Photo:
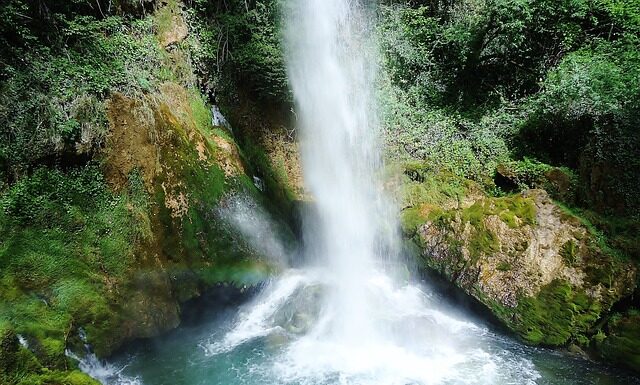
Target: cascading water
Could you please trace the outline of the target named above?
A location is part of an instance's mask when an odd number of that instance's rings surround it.
[[[312,244],[318,248],[315,252],[321,266],[325,266],[331,277],[327,307],[337,315],[330,322],[327,338],[358,343],[370,340],[377,332],[367,291],[367,282],[372,276],[380,255],[382,235],[385,230],[394,228],[385,213],[386,208],[376,182],[376,171],[381,167],[376,141],[376,119],[372,86],[375,80],[373,50],[367,38],[370,33],[362,7],[358,3],[342,0],[293,1],[290,9],[286,31],[288,51],[288,72],[300,118],[301,141],[305,182],[315,200],[317,217],[313,226],[307,224],[307,236],[318,237]]]
[[[471,323],[457,320],[438,310],[427,295],[414,285],[399,286],[392,278],[396,252],[396,226],[392,205],[385,199],[378,176],[381,169],[373,91],[376,61],[371,27],[368,23],[372,18],[363,4],[352,0],[294,0],[289,4],[286,31],[288,74],[295,98],[299,120],[305,182],[313,198],[314,214],[305,225],[305,235],[313,267],[285,274],[269,288],[241,315],[236,325],[225,337],[205,346],[209,355],[224,354],[257,338],[280,335],[277,358],[261,369],[279,382],[310,384],[340,383],[359,384],[435,384],[453,381],[464,383],[496,384],[503,380],[519,378],[519,383],[531,382],[538,376],[530,362],[506,351],[495,354],[483,349],[481,341],[487,332]]]
[[[313,198],[313,212],[304,225],[308,267],[286,270],[238,312],[216,309],[213,321],[194,328],[185,327],[152,347],[146,346],[120,358],[118,365],[103,365],[87,359],[81,366],[107,384],[183,385],[284,384],[311,385],[347,384],[408,385],[594,384],[601,372],[582,362],[547,351],[522,346],[452,312],[440,298],[420,285],[395,280],[398,254],[394,207],[385,199],[378,176],[382,165],[377,140],[373,85],[375,80],[376,48],[371,40],[370,11],[357,0],[291,0],[286,11],[287,66],[298,111],[305,181]],[[256,246],[262,246],[278,266],[291,259],[275,239],[268,220],[243,199],[231,201],[221,215]],[[571,375],[576,369],[582,376]],[[630,383],[624,379],[614,383]]]

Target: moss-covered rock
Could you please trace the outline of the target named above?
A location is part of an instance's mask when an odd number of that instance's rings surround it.
[[[256,100],[255,95],[245,90],[239,90],[237,97],[232,100],[226,100],[229,121],[233,124],[234,137],[242,148],[247,161],[247,165],[251,174],[258,178],[260,187],[281,215],[291,222],[298,221],[299,206],[310,200],[309,192],[304,187],[300,150],[295,127],[295,117],[292,113],[293,109],[288,105],[276,104],[265,104],[263,100]]]
[[[635,285],[636,270],[633,264],[616,255],[578,218],[555,204],[543,190],[528,190],[523,193],[499,198],[482,197],[454,208],[444,209],[435,207],[422,213],[423,222],[415,228],[415,239],[423,251],[421,260],[426,267],[436,270],[486,305],[494,314],[528,343],[552,346],[561,346],[570,343],[587,346],[599,318],[608,312],[615,303],[632,292]]]
[[[155,14],[139,14],[141,24],[156,26],[144,30],[132,29],[130,40],[143,39],[154,49],[144,55],[148,73],[138,79],[139,85],[106,90],[96,100],[105,116],[106,133],[100,147],[58,167],[58,161],[37,167],[0,190],[0,360],[7,375],[0,378],[1,384],[96,384],[86,376],[72,369],[77,365],[65,355],[65,350],[84,351],[85,338],[98,356],[105,357],[129,340],[154,336],[176,327],[180,321],[181,304],[220,282],[242,286],[259,284],[274,269],[261,252],[252,247],[218,215],[219,206],[230,196],[243,194],[263,203],[267,200],[254,185],[247,160],[227,128],[213,126],[209,105],[197,86],[189,50],[197,45],[197,37],[189,33],[180,1],[159,2]],[[28,347],[17,347],[16,333],[25,338]],[[121,1],[114,5],[124,10],[129,4]],[[148,9],[149,1],[140,2],[143,11]],[[282,222],[282,232],[291,232]]]
[[[51,371],[43,368],[39,373],[30,373],[16,380],[16,385],[100,385],[100,382],[77,370],[67,371]]]
[[[6,374],[14,369],[16,362],[16,357],[19,347],[18,340],[14,330],[9,323],[5,321],[6,322],[0,322],[0,373]]]
[[[260,253],[240,245],[240,240],[214,212],[225,194],[240,193],[262,199],[246,173],[238,146],[219,129],[211,126],[206,105],[199,93],[174,83],[160,85],[158,94],[131,98],[115,92],[107,103],[110,134],[99,165],[93,163],[66,171],[42,168],[12,186],[0,198],[0,321],[11,320],[15,330],[29,342],[29,349],[43,368],[62,370],[73,365],[65,355],[65,349],[82,349],[84,342],[79,339],[79,328],[85,329],[87,339],[96,353],[104,357],[127,340],[154,336],[176,327],[180,320],[180,303],[200,294],[203,290],[219,282],[252,285],[265,278],[271,268]],[[5,342],[2,350],[8,366],[13,355]]]
[[[605,331],[600,333],[594,340],[596,350],[601,357],[607,361],[621,365],[633,370],[640,372],[640,312],[636,309],[632,309],[623,314],[616,314],[610,318],[605,327]]]
[[[504,162],[497,165],[494,181],[498,186],[504,190],[509,191],[520,189],[543,189],[549,193],[553,198],[568,203],[574,203],[577,198],[579,187],[579,178],[573,171],[565,167],[555,167],[527,158],[523,159],[525,160]]]
[[[87,328],[88,336],[98,354],[107,354],[127,339],[153,336],[179,325],[179,303],[200,294],[202,289],[219,282],[234,282],[240,285],[257,283],[256,277],[264,277],[270,269],[257,252],[238,248],[236,239],[215,214],[217,206],[223,196],[235,192],[257,196],[258,192],[247,174],[238,147],[228,135],[219,128],[211,127],[209,111],[198,91],[170,82],[159,85],[157,94],[136,98],[132,98],[115,93],[106,105],[111,134],[105,150],[105,167],[107,179],[114,190],[122,192],[132,173],[137,173],[148,200],[145,207],[138,213],[149,226],[139,238],[135,261],[130,275],[121,289],[128,297],[118,305],[120,332],[115,335],[109,332],[110,327]]]

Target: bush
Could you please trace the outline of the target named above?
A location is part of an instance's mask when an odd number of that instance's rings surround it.
[[[616,42],[597,41],[593,47],[581,49],[566,56],[557,68],[550,73],[544,83],[544,90],[531,101],[532,114],[523,124],[520,136],[521,152],[534,155],[550,163],[560,164],[579,169],[583,180],[589,181],[586,192],[588,201],[601,211],[609,209],[620,213],[624,212],[636,215],[640,214],[640,195],[638,191],[640,176],[640,135],[637,128],[640,123],[640,56],[636,48],[640,41],[638,37],[628,36]]]
[[[232,101],[239,90],[264,103],[271,104],[287,104],[291,102],[287,79],[280,33],[281,9],[281,0],[260,0],[253,2],[229,2],[194,0],[189,2],[192,28],[198,32],[202,42],[194,51],[196,66],[201,73],[205,73],[216,84],[207,86],[221,92],[217,94]],[[212,75],[210,68],[216,69]]]
[[[36,164],[77,163],[102,147],[108,127],[103,99],[115,90],[128,94],[148,91],[168,77],[159,70],[163,59],[161,50],[154,38],[152,20],[131,20],[118,16],[99,17],[79,14],[55,14],[55,29],[45,36],[39,35],[53,26],[47,23],[24,31],[28,36],[21,43],[13,41],[8,49],[18,49],[20,44],[26,45],[19,62],[3,61],[0,70],[3,81],[0,87],[0,165],[9,181],[24,174]]]

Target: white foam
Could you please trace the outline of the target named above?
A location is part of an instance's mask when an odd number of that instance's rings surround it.
[[[28,341],[21,335],[18,334],[17,337],[19,342],[21,346],[28,349],[29,347]]]
[[[270,371],[270,376],[280,383],[313,384],[401,385],[410,384],[435,385],[456,384],[463,385],[534,384],[539,375],[530,361],[497,346],[497,339],[483,327],[457,317],[433,306],[429,297],[419,285],[396,285],[384,274],[377,272],[365,286],[376,311],[372,314],[377,332],[375,337],[355,342],[351,339],[344,339],[340,333],[334,333],[335,322],[340,322],[342,316],[332,308],[330,302],[324,304],[318,318],[308,333],[290,338],[284,348],[267,352],[273,355],[270,367],[259,366],[255,371]],[[325,270],[314,270],[312,274],[295,270],[284,274],[282,279],[275,280],[248,308],[242,311],[232,330],[218,341],[209,343],[206,349],[207,355],[230,354],[235,348],[259,338],[284,332],[276,322],[278,313],[297,291],[306,287],[330,287],[332,280]]]
[[[306,282],[310,282],[307,276],[298,271],[290,270],[282,275],[282,277],[272,283],[255,299],[239,313],[237,320],[232,330],[226,334],[221,341],[213,342],[209,342],[201,345],[207,355],[212,355],[227,352],[244,343],[250,340],[268,335],[280,329],[280,325],[275,325],[269,322],[272,317],[281,307],[288,298],[302,285]]]
[[[79,369],[91,377],[95,379],[104,385],[143,385],[141,379],[124,375],[123,372],[127,366],[116,366],[105,361],[98,359],[96,355],[92,353],[87,353],[83,358],[66,349],[65,354],[69,357],[78,361]]]

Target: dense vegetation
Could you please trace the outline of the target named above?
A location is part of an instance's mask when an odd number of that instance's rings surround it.
[[[637,130],[640,86],[640,57],[637,49],[639,42],[640,12],[636,1],[497,1],[432,2],[412,7],[395,5],[382,8],[382,42],[388,76],[384,80],[388,100],[387,129],[400,135],[394,135],[392,144],[398,151],[475,180],[491,177],[497,165],[510,159],[530,161],[517,165],[531,168],[536,173],[536,162],[568,167],[580,176],[583,185],[575,203],[595,208],[602,213],[628,213],[637,217],[640,205],[636,187],[640,170],[637,155],[640,144]]]
[[[405,159],[404,171],[412,181],[405,193],[409,209],[404,212],[404,226],[409,235],[425,220],[446,224],[469,223],[473,235],[466,246],[471,256],[497,252],[495,234],[487,231],[481,218],[492,213],[477,203],[466,209],[445,211],[451,218],[442,217],[439,206],[452,199],[462,201],[471,180],[479,185],[483,195],[518,199],[511,194],[530,188],[546,189],[567,214],[585,224],[602,254],[592,259],[593,266],[640,260],[640,74],[640,5],[637,1],[579,0],[556,1],[498,0],[439,1],[385,2],[380,11],[380,40],[383,59],[380,82],[384,124],[392,162]],[[587,300],[578,289],[555,281],[534,298],[521,299],[516,310],[494,306],[478,292],[477,296],[508,323],[517,320],[511,328],[529,342],[556,345],[571,341],[608,359],[637,369],[637,355],[622,357],[614,352],[640,348],[630,326],[639,303],[637,293],[610,313]],[[587,274],[593,282],[599,281],[600,268],[588,268]],[[571,257],[575,252],[571,243],[560,252]],[[510,271],[510,264],[498,265],[497,270]],[[499,218],[511,228],[510,219]],[[455,246],[461,239],[448,242]]]
[[[204,263],[199,279],[210,284],[223,278],[211,267],[223,247],[231,247],[232,241],[213,238],[221,229],[212,224],[209,204],[230,187],[219,166],[196,168],[200,155],[189,140],[215,135],[241,145],[240,157],[251,173],[266,179],[267,193],[281,206],[292,199],[281,172],[271,165],[247,121],[268,118],[287,126],[292,108],[279,33],[282,0],[163,0],[6,0],[0,6],[0,383],[85,384],[91,381],[74,371],[63,349],[80,344],[76,333],[82,324],[99,349],[110,350],[101,333],[120,324],[117,306],[123,294],[116,289],[127,285],[141,245],[154,239],[153,225],[185,237],[157,246],[175,262],[183,257]],[[379,83],[382,120],[390,163],[400,163],[408,176],[419,182],[408,196],[438,204],[452,197],[461,200],[471,184],[528,219],[532,214],[510,194],[529,188],[544,188],[569,211],[587,224],[603,248],[622,260],[640,261],[640,4],[637,0],[380,0],[377,31],[381,54]],[[153,118],[168,105],[161,87],[168,82],[188,92],[187,125],[175,110],[164,117],[172,123],[167,141],[177,157],[165,150],[161,155],[197,203],[177,227],[169,210],[153,212],[168,198],[164,187],[149,188],[143,170],[134,168],[116,185],[109,178],[109,100],[117,95],[137,101]],[[625,352],[639,351],[637,338],[631,340],[622,333],[637,334],[638,296],[623,303],[598,332],[614,336],[603,341],[603,357],[623,361]],[[237,129],[235,139],[221,127],[211,131],[209,106],[218,102]],[[488,214],[483,205],[473,205],[462,214],[471,223]],[[477,229],[477,250],[490,249],[494,242],[483,229]],[[15,345],[16,334],[27,337],[33,352]],[[232,182],[255,193],[246,174]],[[559,293],[577,297],[558,284],[548,298]],[[189,33],[180,37],[177,15]],[[215,142],[204,140],[206,148],[214,152]],[[421,218],[409,217],[409,229]]]
[[[258,255],[215,216],[215,205],[229,191],[244,191],[262,200],[244,169],[244,157],[225,127],[211,127],[210,105],[218,89],[229,90],[232,85],[221,82],[225,48],[217,49],[219,30],[210,24],[218,21],[203,17],[201,5],[194,1],[188,8],[175,1],[47,1],[11,0],[0,4],[0,384],[95,384],[91,379],[74,370],[76,363],[65,355],[66,348],[81,353],[86,339],[97,354],[106,355],[128,338],[150,336],[177,325],[176,301],[184,301],[219,282],[251,284],[261,279],[265,269]],[[134,130],[122,131],[129,124]]]

